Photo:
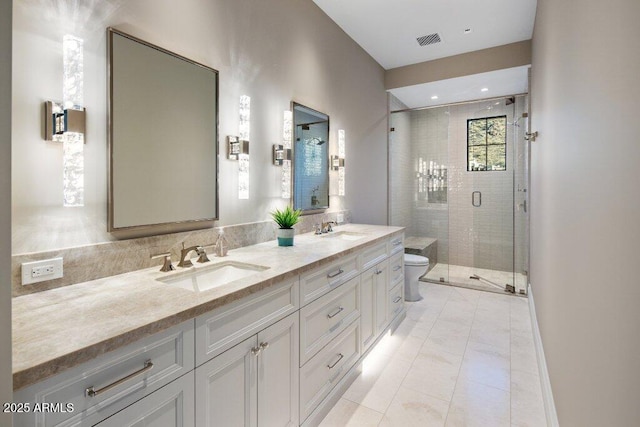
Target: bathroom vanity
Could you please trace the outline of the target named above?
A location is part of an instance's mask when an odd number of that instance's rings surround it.
[[[148,269],[15,298],[13,308],[14,402],[30,409],[14,416],[15,426],[69,426],[76,425],[126,426],[145,421],[145,425],[222,426],[293,426],[318,424],[358,374],[360,362],[387,330],[394,329],[405,316],[403,297],[403,228],[349,224],[321,236],[310,234],[296,236],[296,247],[279,247],[272,241],[231,251],[228,256],[178,271],[164,272]]]

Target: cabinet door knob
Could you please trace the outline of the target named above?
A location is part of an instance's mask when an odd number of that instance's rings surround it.
[[[260,343],[260,348],[261,350],[265,350],[269,347],[269,343],[267,342],[264,342]]]
[[[254,347],[251,349],[251,353],[255,356],[258,356],[262,350],[262,348],[260,347]]]

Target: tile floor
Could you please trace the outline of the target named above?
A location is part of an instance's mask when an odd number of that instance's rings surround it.
[[[514,278],[514,272],[501,271],[441,263],[437,263],[421,280],[425,279],[438,282],[442,276],[450,283],[454,283],[468,288],[500,293],[504,293],[504,285],[508,283],[516,286],[516,293],[521,289],[525,290],[527,281],[526,276],[520,273],[516,273]],[[500,286],[495,286],[486,282],[487,281],[470,279],[470,276],[475,274]]]
[[[422,302],[407,303],[407,317],[393,335],[387,335],[363,362],[363,371],[321,423],[322,427],[339,426],[365,427],[370,426],[426,427],[437,426],[478,426],[483,427],[546,426],[539,376],[527,300],[524,298],[421,282]]]

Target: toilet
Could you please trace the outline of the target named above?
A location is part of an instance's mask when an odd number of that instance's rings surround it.
[[[408,254],[404,253],[405,279],[405,301],[413,302],[420,301],[422,297],[419,292],[419,278],[427,272],[429,265],[429,260],[428,258],[412,254]]]

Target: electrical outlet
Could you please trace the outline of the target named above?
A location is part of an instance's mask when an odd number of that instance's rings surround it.
[[[339,224],[342,224],[344,221],[344,214],[342,213],[338,213],[337,216],[337,221],[335,221]]]
[[[25,263],[21,264],[22,285],[27,285],[31,284],[63,277],[63,257]]]

